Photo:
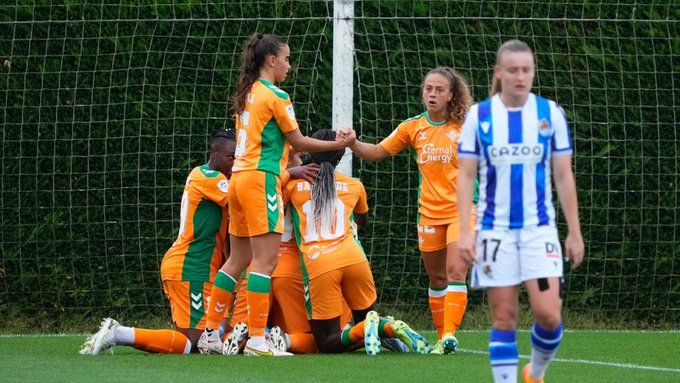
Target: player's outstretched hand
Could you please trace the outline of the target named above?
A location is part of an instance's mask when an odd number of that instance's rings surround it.
[[[335,139],[338,141],[342,141],[346,147],[352,146],[355,143],[356,139],[356,132],[351,128],[345,128],[343,129],[339,129]]]
[[[475,248],[474,237],[469,234],[461,234],[460,238],[458,242],[458,254],[468,265],[472,265],[476,261],[475,252]]]
[[[580,266],[583,260],[584,256],[584,243],[582,238],[580,234],[571,234],[571,233],[567,235],[565,242],[565,248],[566,258],[571,261],[571,268],[575,269]]]
[[[309,183],[313,183],[319,170],[319,164],[312,163],[307,165],[294,167],[287,169],[287,171],[290,175],[291,179],[303,179]]]

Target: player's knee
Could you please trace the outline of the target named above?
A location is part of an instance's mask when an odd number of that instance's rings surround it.
[[[545,311],[541,312],[534,313],[534,318],[536,322],[542,328],[548,330],[552,330],[556,329],[559,325],[561,321],[561,316],[559,312],[552,312]]]
[[[428,273],[429,283],[431,287],[443,287],[447,286],[448,282],[446,272],[443,270],[439,271],[431,271]]]
[[[449,266],[451,267],[447,267],[447,276],[448,282],[465,282],[467,274],[467,268],[456,267],[454,266]]]
[[[493,327],[499,329],[508,330],[515,329],[517,325],[518,318],[518,314],[517,310],[510,307],[492,307],[493,315]]]

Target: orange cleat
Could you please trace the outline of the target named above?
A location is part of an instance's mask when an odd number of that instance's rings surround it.
[[[531,363],[529,363],[523,368],[522,372],[522,376],[524,383],[544,383],[544,379],[538,380],[534,380],[536,379],[531,378],[530,373],[531,367]]]

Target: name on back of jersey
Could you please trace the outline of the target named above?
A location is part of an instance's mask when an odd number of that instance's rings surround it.
[[[309,182],[305,181],[303,182],[299,182],[297,185],[297,191],[311,191],[312,186]],[[348,192],[349,188],[347,183],[343,182],[336,181],[336,192],[342,191],[344,192]]]
[[[533,164],[541,162],[544,154],[544,147],[540,144],[508,144],[504,145],[491,145],[488,147],[488,151],[490,162],[493,166],[504,164]]]

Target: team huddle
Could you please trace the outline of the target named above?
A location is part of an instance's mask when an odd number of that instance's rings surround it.
[[[519,313],[518,294],[520,284],[526,287],[534,319],[531,335],[532,357],[521,373],[525,382],[540,382],[562,339],[560,287],[565,257],[576,268],[584,257],[573,174],[571,167],[572,142],[563,110],[554,102],[531,93],[534,71],[533,51],[518,39],[506,42],[498,49],[490,98],[474,105],[466,79],[448,67],[429,70],[422,83],[423,113],[404,121],[379,144],[362,143],[351,128],[335,131],[322,128],[309,137],[301,135],[289,95],[275,85],[285,81],[289,68],[290,47],[280,37],[255,33],[249,38],[242,54],[242,71],[232,100],[237,129],[217,132],[211,137],[209,162],[190,171],[182,195],[179,234],[161,263],[162,286],[170,304],[175,329],[156,330],[126,327],[109,317],[81,348],[81,354],[95,355],[114,346],[128,346],[154,353],[190,353],[262,356],[286,356],[310,353],[339,353],[364,349],[368,355],[379,355],[383,350],[421,354],[452,354],[459,348],[456,333],[467,309],[467,277],[470,273],[470,288],[486,288],[493,321],[489,345],[491,368],[495,382],[517,382],[519,354],[515,335]],[[420,175],[417,230],[420,249],[429,280],[429,304],[438,340],[433,345],[404,322],[376,312],[377,294],[372,272],[359,238],[369,210],[366,191],[361,181],[335,171],[347,147],[365,161],[379,161],[410,147],[414,152]],[[568,226],[564,258],[557,233],[552,195],[552,180],[555,185]]]

